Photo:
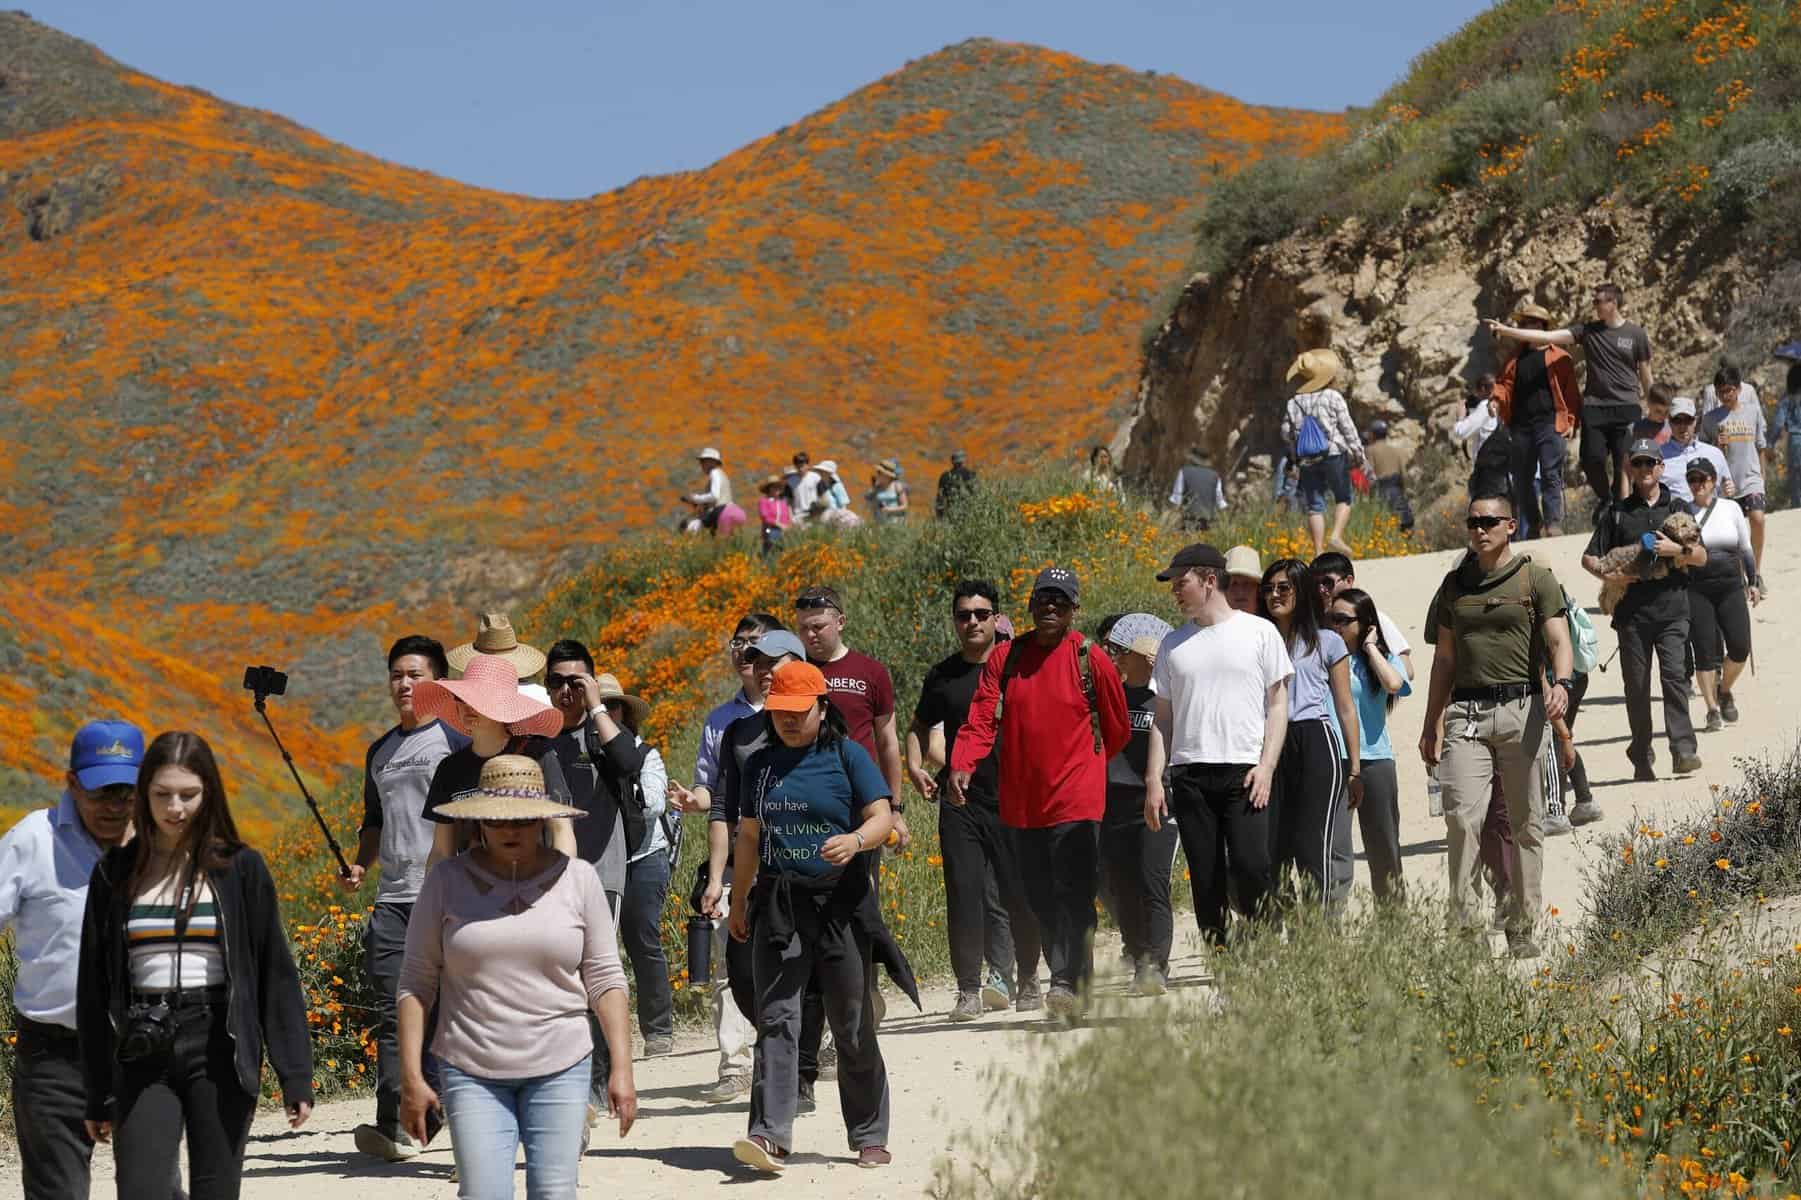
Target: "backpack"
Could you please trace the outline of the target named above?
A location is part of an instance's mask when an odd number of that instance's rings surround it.
[[[1570,596],[1566,588],[1564,595],[1566,606],[1566,617],[1570,630],[1572,645],[1573,673],[1585,675],[1594,672],[1599,661],[1597,633],[1586,611]]]
[[[1295,453],[1298,462],[1304,464],[1316,462],[1329,455],[1331,446],[1330,439],[1323,425],[1314,414],[1296,401],[1302,415],[1295,441]]]
[[[1472,488],[1476,491],[1500,490],[1511,494],[1513,464],[1515,456],[1515,441],[1507,425],[1499,425],[1485,440],[1475,456],[1472,467]]]
[[[1077,654],[1082,690],[1087,701],[1094,752],[1099,755],[1105,755],[1099,720],[1097,695],[1090,658],[1091,648],[1087,640],[1078,634]],[[1010,650],[1002,669],[995,709],[996,727],[1000,728],[1008,684],[1017,672],[1017,655]]]

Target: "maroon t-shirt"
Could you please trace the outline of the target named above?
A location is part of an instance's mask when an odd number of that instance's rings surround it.
[[[815,663],[825,677],[829,697],[847,722],[850,737],[867,751],[879,767],[882,762],[876,744],[875,731],[877,723],[893,714],[895,709],[892,680],[888,670],[877,660],[851,649],[842,657],[830,663]]]

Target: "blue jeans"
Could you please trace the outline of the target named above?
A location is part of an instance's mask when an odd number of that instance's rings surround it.
[[[1350,504],[1352,492],[1349,474],[1349,463],[1345,454],[1332,454],[1314,463],[1303,464],[1300,468],[1299,489],[1305,511],[1309,514],[1322,514],[1326,511],[1328,493],[1339,504]]]
[[[513,1200],[515,1160],[520,1141],[525,1146],[527,1200],[573,1200],[576,1196],[582,1134],[585,1128],[590,1066],[587,1056],[557,1074],[521,1079],[484,1079],[464,1072],[447,1063],[441,1063],[441,1098],[451,1132],[461,1200]]]
[[[1565,440],[1557,431],[1553,419],[1544,419],[1527,427],[1513,429],[1515,459],[1512,465],[1515,514],[1519,521],[1520,539],[1542,536],[1543,527],[1549,523],[1561,526],[1564,514],[1564,469],[1566,458]]]
[[[660,850],[628,864],[626,885],[619,908],[619,939],[635,975],[637,1016],[643,1037],[673,1035],[673,1000],[668,967],[662,945],[660,922],[670,881],[670,859]]]

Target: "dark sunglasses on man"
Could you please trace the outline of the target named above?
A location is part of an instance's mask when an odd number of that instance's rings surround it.
[[[1471,532],[1492,530],[1512,518],[1496,515],[1471,515],[1466,520],[1466,528]]]
[[[955,623],[984,622],[994,617],[996,611],[989,608],[959,609],[954,615]]]
[[[548,673],[545,682],[546,692],[553,694],[567,688],[581,686],[582,676],[556,673]]]

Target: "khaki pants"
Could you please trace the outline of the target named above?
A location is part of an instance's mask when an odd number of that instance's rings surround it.
[[[1493,778],[1499,776],[1513,835],[1516,860],[1505,923],[1509,932],[1529,933],[1542,909],[1542,852],[1546,809],[1539,763],[1548,731],[1540,696],[1504,702],[1454,701],[1446,711],[1439,777],[1442,786],[1449,852],[1451,920],[1455,926],[1483,929],[1478,886],[1482,830],[1489,805]]]

